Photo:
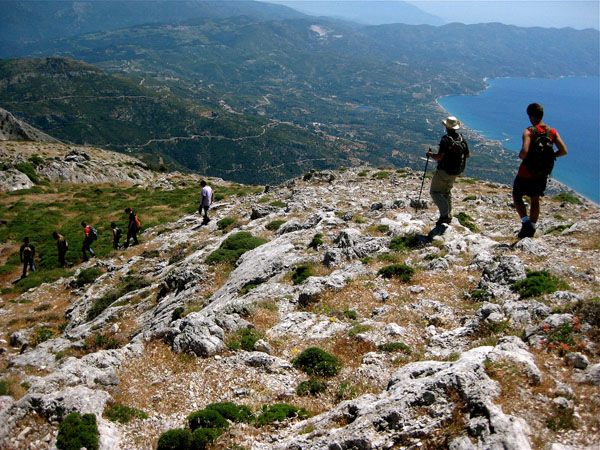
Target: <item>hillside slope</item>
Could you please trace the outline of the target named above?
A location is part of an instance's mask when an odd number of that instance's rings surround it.
[[[256,416],[280,402],[307,409],[273,424],[265,413],[251,423],[222,424],[213,448],[279,449],[370,448],[548,448],[594,448],[599,439],[600,375],[598,272],[600,212],[595,205],[574,203],[570,196],[545,200],[537,237],[514,242],[519,223],[510,204],[510,187],[461,177],[454,190],[456,216],[447,228],[431,230],[437,215],[434,206],[416,210],[410,204],[418,196],[421,174],[408,170],[386,171],[363,167],[336,171],[313,172],[275,187],[230,195],[231,184],[214,178],[208,181],[220,197],[210,212],[212,220],[206,225],[196,213],[172,214],[159,225],[143,229],[141,244],[73,267],[75,273],[20,294],[9,288],[2,291],[0,322],[5,333],[1,355],[3,392],[13,394],[0,400],[0,444],[3,448],[46,447],[55,441],[60,420],[70,411],[95,414],[100,433],[100,448],[155,449],[160,435],[170,429],[190,427],[187,416],[219,401],[245,405]],[[311,366],[295,359],[310,347],[317,347],[338,358],[310,375]],[[117,404],[145,412],[127,423],[111,422],[108,413]],[[265,241],[242,255],[235,264],[224,261],[236,249],[253,241],[240,231]],[[2,199],[9,207],[27,201],[27,191]],[[129,200],[142,217],[147,206]]]
[[[0,103],[24,121],[63,141],[82,145],[89,144],[123,152],[133,153],[157,169],[161,163],[171,169],[199,171],[210,175],[247,183],[277,183],[315,168],[325,169],[343,165],[356,158],[364,161],[368,155],[364,144],[341,139],[335,139],[289,124],[253,116],[245,116],[217,108],[203,107],[181,99],[167,92],[156,92],[121,77],[108,74],[89,64],[64,58],[42,58],[30,60],[0,60]]]

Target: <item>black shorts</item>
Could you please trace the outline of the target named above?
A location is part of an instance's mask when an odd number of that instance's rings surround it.
[[[544,196],[544,192],[546,188],[547,184],[547,178],[540,179],[526,178],[518,176],[514,179],[513,190],[513,196],[520,198],[524,196],[535,197]]]

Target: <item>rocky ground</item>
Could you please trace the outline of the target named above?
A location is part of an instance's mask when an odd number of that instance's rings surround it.
[[[4,329],[18,317],[32,317],[30,326],[2,337],[2,379],[10,383],[12,396],[0,397],[0,448],[54,448],[59,422],[71,410],[97,415],[102,449],[154,449],[161,432],[186,426],[186,417],[210,403],[228,401],[258,410],[264,405],[286,403],[307,409],[313,416],[305,420],[294,419],[262,427],[234,423],[215,443],[215,448],[277,449],[385,449],[389,448],[516,449],[593,449],[600,443],[600,332],[599,292],[600,212],[594,204],[544,199],[537,237],[516,242],[519,225],[507,186],[460,178],[453,192],[456,216],[448,227],[433,228],[438,212],[428,201],[415,210],[422,175],[409,170],[362,168],[313,173],[257,194],[215,202],[208,225],[197,215],[185,216],[142,234],[141,245],[120,252],[112,259],[84,262],[76,272],[95,267],[103,272],[94,282],[78,288],[72,279],[62,279],[0,302],[0,319]],[[314,396],[298,396],[296,388],[310,376],[291,365],[292,358],[314,345],[342,360],[341,372],[324,380],[326,391]],[[244,254],[235,265],[207,263],[206,259],[228,237],[242,231],[267,241]],[[556,291],[528,297],[510,288],[530,271],[542,270],[561,282]],[[109,421],[102,413],[112,403],[142,409],[149,417],[122,424]],[[137,288],[118,295],[113,303],[93,319],[88,313],[98,299],[123,285],[126,276],[138,280]],[[40,339],[40,312],[63,316],[67,319],[61,335]],[[400,263],[415,269],[410,281],[380,276],[380,268]],[[233,346],[242,329],[253,329],[260,338],[251,352]],[[307,266],[311,276],[297,284],[291,279],[299,266]],[[215,193],[227,183],[211,179]]]

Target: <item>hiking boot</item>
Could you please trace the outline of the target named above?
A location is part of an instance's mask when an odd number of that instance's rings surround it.
[[[436,226],[440,226],[443,224],[450,224],[451,222],[451,218],[447,216],[440,216],[436,223]]]
[[[535,229],[531,221],[526,221],[526,222],[522,224],[522,228],[518,234],[518,238],[525,238],[529,237],[530,238],[534,237],[535,233]]]

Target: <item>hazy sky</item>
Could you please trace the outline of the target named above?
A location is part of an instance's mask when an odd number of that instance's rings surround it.
[[[498,22],[522,26],[563,27],[569,26],[577,29],[590,28],[598,29],[600,20],[599,0],[585,1],[563,1],[500,0],[492,1],[471,0],[455,1],[420,0],[410,2],[425,11],[440,17],[447,22],[478,23],[487,22]]]

